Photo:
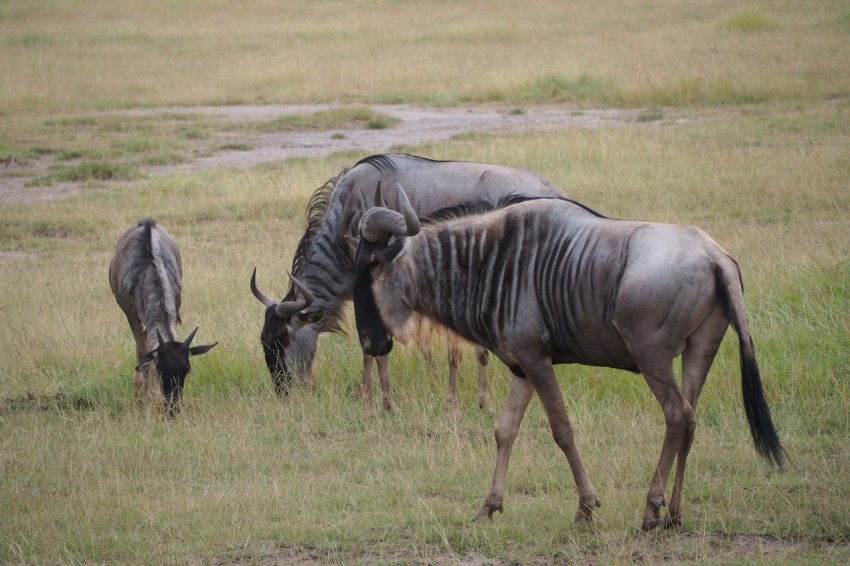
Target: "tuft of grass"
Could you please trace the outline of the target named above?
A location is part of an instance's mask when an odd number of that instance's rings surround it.
[[[252,130],[262,132],[314,130],[365,129],[385,129],[393,127],[400,123],[399,119],[376,112],[369,108],[357,107],[355,108],[341,108],[321,111],[308,114],[297,114],[285,116],[277,119],[260,123],[250,126]]]
[[[665,114],[663,110],[658,108],[650,108],[641,112],[638,116],[636,120],[638,122],[653,122],[662,120],[665,118]]]
[[[141,174],[137,168],[129,164],[100,161],[95,161],[66,166],[57,166],[53,172],[46,176],[39,177],[29,182],[27,186],[44,186],[59,182],[80,182],[95,181],[132,180],[138,178]]]
[[[534,104],[576,102],[583,102],[591,100],[604,101],[613,101],[616,97],[616,88],[613,81],[586,71],[576,76],[569,76],[561,74],[552,74],[533,79],[526,83],[517,87],[508,89],[494,89],[486,95],[487,99],[494,101],[504,101],[512,103],[529,103]]]
[[[774,18],[759,11],[745,11],[726,19],[719,24],[722,29],[729,31],[750,32],[754,32],[775,30],[780,28],[779,22]]]

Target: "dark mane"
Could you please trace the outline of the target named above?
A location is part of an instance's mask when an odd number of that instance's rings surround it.
[[[357,162],[354,166],[355,167],[362,164],[366,164],[371,165],[381,172],[389,171],[394,173],[397,169],[391,158],[387,155],[383,154],[377,154],[366,157]]]
[[[377,154],[366,157],[357,162],[354,167],[361,164],[366,164],[371,165],[381,172],[394,172],[398,170],[392,158],[393,155],[403,156],[407,158],[434,163],[444,163],[447,161],[432,159],[415,155],[403,153],[398,153],[394,154]]]
[[[311,195],[306,210],[307,221],[305,231],[298,243],[293,257],[291,271],[297,278],[302,275],[313,245],[322,226],[330,203],[330,198],[337,183],[350,169],[345,168],[337,176],[328,180]],[[294,298],[294,287],[290,285],[289,291],[283,300]]]
[[[424,225],[431,225],[457,218],[481,214],[508,207],[520,203],[533,200],[547,199],[553,197],[544,197],[530,196],[512,193],[500,198],[495,204],[490,201],[485,200],[469,201],[455,205],[439,209],[419,220]]]
[[[481,214],[504,208],[524,202],[536,200],[560,200],[569,202],[598,217],[605,218],[601,214],[583,204],[568,198],[530,196],[512,193],[500,198],[495,204],[487,200],[470,201],[439,209],[419,220],[422,225],[432,225],[456,218]]]

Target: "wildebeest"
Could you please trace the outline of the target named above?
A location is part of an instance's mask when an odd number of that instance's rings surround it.
[[[180,409],[180,401],[186,377],[190,370],[189,356],[204,354],[216,345],[190,346],[198,328],[196,327],[184,341],[178,341],[175,326],[181,322],[179,313],[181,302],[182,280],[182,259],[176,243],[164,228],[150,218],[144,218],[126,230],[119,239],[109,267],[110,286],[117,302],[126,316],[136,342],[136,366],[134,376],[134,386],[140,401],[149,395],[158,396],[161,391],[165,411],[171,416]]]
[[[506,472],[511,449],[532,393],[536,391],[546,411],[555,441],[565,454],[579,492],[579,506],[575,521],[590,521],[599,501],[579,455],[552,364],[577,363],[640,372],[663,408],[666,426],[662,450],[646,499],[642,529],[680,525],[685,464],[694,437],[696,404],[710,367],[730,322],[739,337],[743,401],[756,451],[781,468],[784,456],[763,392],[743,300],[742,274],[736,261],[702,230],[689,226],[608,219],[571,200],[533,199],[486,213],[461,217],[421,227],[415,211],[405,201],[403,190],[397,186],[401,212],[374,207],[363,216],[355,262],[356,328],[369,354],[379,355],[389,349],[392,339],[408,341],[423,317],[491,350],[513,372],[508,398],[496,426],[497,460],[491,488],[476,517],[490,516],[503,508]],[[677,467],[666,518],[659,511],[665,504],[665,486],[675,458]],[[682,388],[677,385],[672,369],[673,359],[682,354]]]
[[[314,193],[309,201],[307,227],[296,248],[291,271],[312,293],[313,301],[306,307],[299,302],[296,285],[291,285],[285,297],[279,302],[256,287],[256,270],[251,277],[251,291],[265,307],[265,321],[260,335],[266,362],[278,393],[285,394],[295,375],[306,381],[312,380],[312,366],[320,333],[340,330],[346,302],[352,298],[352,263],[354,249],[346,238],[356,238],[358,224],[363,213],[374,205],[375,186],[381,184],[390,188],[389,204],[395,205],[393,184],[399,182],[408,190],[409,201],[416,212],[424,216],[444,207],[472,200],[494,203],[508,193],[520,193],[530,196],[563,196],[562,192],[543,178],[526,169],[470,162],[438,161],[405,154],[386,154],[367,157],[328,181]],[[455,380],[460,357],[459,344],[452,342],[449,346],[449,404],[456,406]],[[367,410],[374,411],[371,382],[373,358],[365,354],[361,388]],[[385,408],[394,409],[395,405],[389,385],[386,356],[378,356],[377,360]],[[486,404],[486,350],[476,347],[479,364],[479,405]]]

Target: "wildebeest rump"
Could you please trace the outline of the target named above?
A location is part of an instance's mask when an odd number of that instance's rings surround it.
[[[694,438],[696,404],[714,358],[730,322],[739,337],[743,401],[755,448],[767,459],[781,467],[785,455],[772,422],[762,386],[744,306],[741,271],[735,260],[702,230],[688,226],[608,219],[570,200],[533,199],[479,215],[458,217],[423,227],[398,186],[401,213],[381,207],[367,211],[360,224],[361,237],[355,260],[356,325],[362,341],[372,353],[385,351],[393,337],[404,343],[412,339],[420,318],[427,318],[489,349],[514,372],[509,395],[496,427],[497,461],[491,488],[477,516],[481,518],[502,510],[508,458],[531,394],[536,391],[547,413],[554,438],[569,462],[580,496],[576,521],[590,521],[599,501],[580,458],[552,364],[577,363],[640,372],[664,410],[666,429],[661,453],[646,499],[642,529],[680,525],[685,463]],[[666,518],[661,516],[666,484],[675,458],[677,467]],[[682,388],[677,385],[672,369],[674,357],[682,355]]]

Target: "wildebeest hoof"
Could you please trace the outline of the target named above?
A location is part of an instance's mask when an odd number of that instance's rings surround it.
[[[602,506],[601,502],[598,498],[594,497],[592,501],[580,501],[579,508],[574,518],[574,522],[579,523],[591,523],[593,516],[593,510]]]
[[[497,511],[501,513],[503,512],[503,505],[500,503],[485,503],[478,512],[475,517],[473,517],[472,521],[475,521],[486,516],[491,522],[493,519],[493,514]]]
[[[664,518],[663,526],[669,529],[673,529],[681,527],[681,518],[677,516],[678,517],[672,517],[669,515]]]
[[[666,520],[659,518],[653,519],[644,519],[642,525],[641,529],[643,532],[647,532],[653,529],[662,524]]]

